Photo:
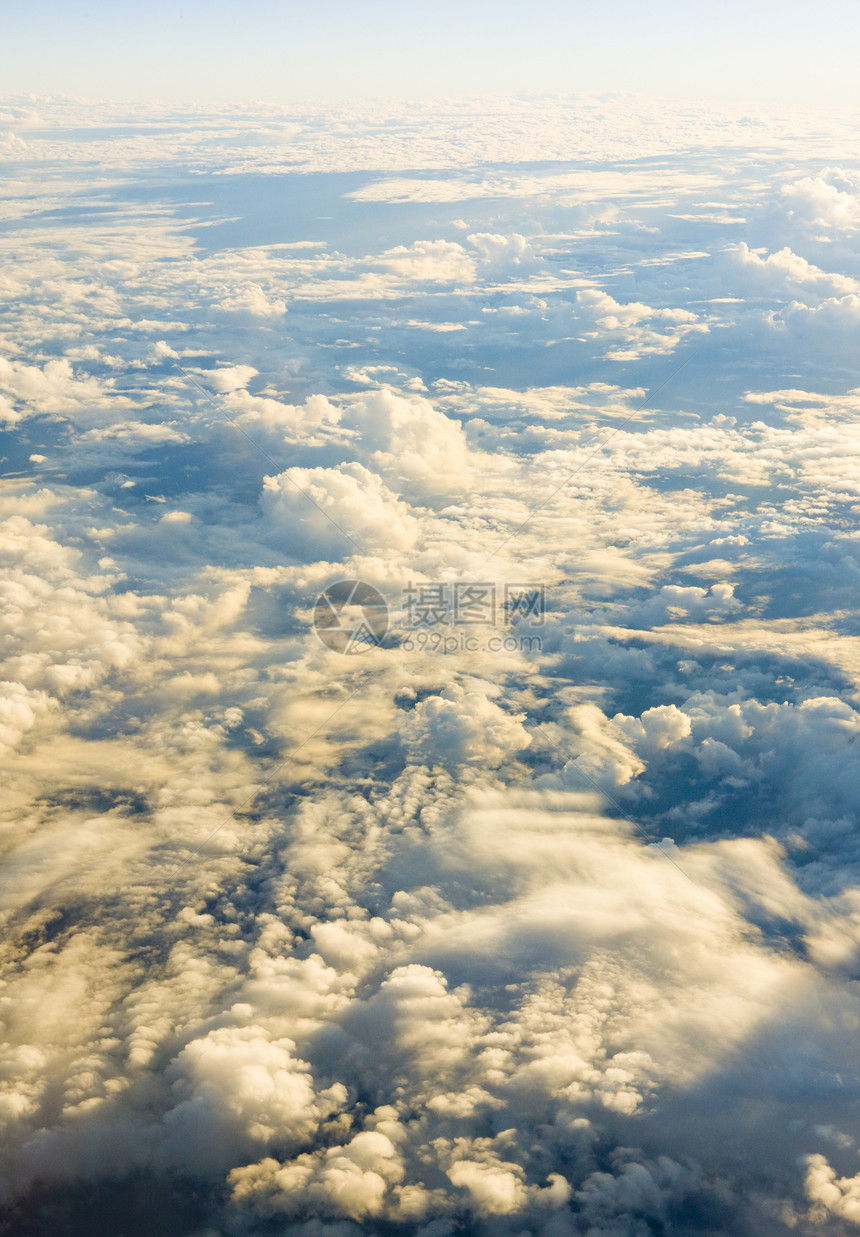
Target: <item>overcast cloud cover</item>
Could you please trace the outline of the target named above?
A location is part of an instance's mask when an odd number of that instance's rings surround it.
[[[860,582],[860,164],[856,110],[657,101],[634,94],[465,98],[447,102],[132,104],[19,94],[0,100],[0,144],[7,162],[0,316],[0,750],[3,754],[0,1233],[196,1237],[777,1237],[860,1232],[860,650],[856,599]],[[499,613],[466,647],[417,638],[407,598],[442,583],[544,588],[545,617]],[[325,646],[312,629],[317,597],[342,578],[375,586],[391,611],[385,638],[356,657]]]

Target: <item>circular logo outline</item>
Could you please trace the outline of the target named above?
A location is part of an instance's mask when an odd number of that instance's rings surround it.
[[[388,604],[378,589],[365,581],[357,579],[341,579],[327,586],[319,596],[314,608],[313,627],[318,639],[330,650],[346,655],[357,655],[380,645],[388,630],[390,617]]]

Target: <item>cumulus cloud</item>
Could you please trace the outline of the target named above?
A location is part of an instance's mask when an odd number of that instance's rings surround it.
[[[403,729],[403,737],[409,751],[419,760],[429,765],[439,764],[454,769],[464,766],[495,768],[508,757],[527,747],[531,740],[522,726],[524,715],[510,715],[480,691],[466,691],[455,685],[438,696],[430,696],[416,705]]]
[[[640,302],[619,303],[608,293],[594,288],[576,292],[577,307],[589,326],[595,329],[595,333],[617,339],[606,355],[618,361],[630,360],[651,352],[671,352],[676,346],[688,331],[706,331],[707,327],[699,323],[695,314],[683,308],[668,308],[656,309]]]
[[[269,297],[259,284],[252,283],[246,287],[234,290],[217,303],[217,309],[226,314],[242,314],[264,319],[281,317],[288,311],[284,299]]]
[[[431,241],[415,241],[412,246],[398,246],[384,252],[378,259],[379,266],[401,279],[444,283],[471,282],[474,275],[474,266],[466,251],[458,243],[441,240]]]
[[[526,238],[520,233],[505,235],[493,233],[475,233],[468,236],[469,243],[478,251],[485,262],[496,265],[505,266],[521,262],[530,252]]]
[[[266,1146],[275,1140],[301,1146],[318,1125],[327,1107],[337,1108],[347,1097],[342,1085],[325,1095],[316,1095],[308,1064],[294,1056],[295,1046],[290,1040],[277,1040],[263,1028],[245,1025],[235,1028],[219,1028],[187,1044],[169,1066],[168,1074],[174,1094],[184,1097],[168,1113],[162,1154],[168,1162],[209,1170],[214,1166],[227,1169],[233,1160],[237,1144]]]
[[[76,374],[69,360],[62,358],[50,360],[41,365],[31,365],[21,361],[10,361],[0,357],[0,391],[3,395],[6,420],[14,422],[27,415],[64,412],[87,402],[104,405],[105,393],[98,381],[85,375]]]
[[[244,365],[225,366],[214,370],[198,371],[212,389],[220,394],[228,393],[246,387],[251,379],[258,373],[252,366]]]
[[[355,432],[357,449],[368,466],[381,476],[394,491],[418,503],[424,500],[465,490],[471,479],[472,462],[464,434],[459,424],[434,408],[428,400],[418,397],[404,398],[391,391],[381,390],[370,394],[345,409],[340,423]]]
[[[45,711],[49,704],[50,698],[43,692],[28,690],[23,684],[15,682],[2,682],[0,686],[0,743],[6,748],[14,748],[30,728],[35,724],[40,713]]]
[[[416,541],[418,523],[405,504],[400,502],[379,476],[357,462],[332,468],[301,469],[292,468],[281,474],[265,478],[261,499],[262,510],[279,543],[289,553],[301,559],[313,561],[339,552],[348,554],[353,548],[364,547],[373,552],[403,551]]]
[[[839,1178],[823,1154],[814,1154],[806,1157],[806,1171],[805,1184],[807,1196],[812,1204],[810,1218],[820,1226],[832,1215],[843,1218],[855,1226],[860,1225],[860,1175],[850,1178]]]
[[[838,168],[826,168],[816,175],[803,177],[783,186],[782,192],[791,208],[811,223],[845,232],[853,232],[860,224],[860,180],[855,173]]]
[[[764,254],[750,250],[744,241],[725,250],[728,261],[748,278],[753,287],[778,291],[792,288],[801,289],[808,294],[824,296],[828,293],[856,293],[858,289],[857,281],[843,275],[823,271],[786,247],[774,253]]]

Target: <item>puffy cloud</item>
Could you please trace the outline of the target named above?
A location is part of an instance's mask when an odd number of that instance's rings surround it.
[[[5,420],[14,422],[27,415],[64,412],[88,403],[103,407],[107,394],[96,379],[75,373],[69,360],[62,358],[51,359],[42,366],[7,360],[0,356],[0,392],[4,398]],[[16,404],[24,406],[16,408]]]
[[[250,365],[235,365],[212,370],[198,371],[213,390],[220,394],[226,394],[247,386],[249,382],[258,372]]]
[[[355,1220],[363,1220],[380,1215],[390,1186],[403,1176],[395,1147],[390,1138],[379,1130],[360,1131],[346,1146],[336,1146],[315,1155],[306,1154],[287,1164],[279,1165],[275,1161],[267,1160],[248,1169],[236,1169],[231,1176],[236,1201],[240,1203],[252,1198],[258,1207],[261,1195],[265,1212],[293,1214],[307,1212],[327,1216],[345,1216]]]
[[[728,248],[725,253],[730,263],[749,279],[751,290],[768,290],[778,292],[801,289],[807,294],[824,296],[828,293],[856,293],[860,287],[855,279],[842,275],[823,271],[786,247],[776,252],[764,256],[750,249],[744,241]]]
[[[570,709],[570,721],[582,750],[565,769],[575,779],[582,774],[589,780],[596,778],[600,781],[608,775],[610,785],[623,785],[644,771],[645,766],[624,741],[623,732],[609,722],[597,705],[583,704]]]
[[[516,265],[529,255],[529,247],[526,238],[520,233],[505,235],[493,233],[475,233],[468,236],[468,241],[481,255],[485,262],[499,266]]]
[[[274,318],[281,317],[288,311],[284,299],[269,297],[259,284],[251,283],[245,287],[237,289],[226,296],[216,306],[222,313],[245,315],[258,318]]]
[[[456,283],[470,283],[474,277],[474,263],[462,246],[456,243],[442,240],[431,241],[416,241],[410,246],[400,246],[387,250],[379,256],[378,265],[384,270],[389,271],[399,279],[407,282]]]
[[[472,463],[464,434],[459,424],[438,411],[425,398],[405,398],[386,389],[369,394],[343,411],[341,423],[357,434],[356,446],[367,466],[384,478],[388,486],[406,498],[427,499],[461,491],[470,483]]]
[[[412,758],[430,765],[439,764],[447,768],[471,767],[497,767],[504,761],[527,747],[532,740],[522,726],[524,714],[511,715],[480,691],[467,691],[455,685],[438,695],[430,696],[417,704],[400,731]]]
[[[51,703],[50,698],[45,692],[28,690],[23,684],[15,682],[0,682],[0,745],[6,748],[14,748],[20,740],[35,724],[40,714],[46,711]]]
[[[806,1175],[805,1186],[807,1195],[812,1205],[809,1218],[818,1225],[827,1222],[829,1216],[834,1215],[844,1219],[854,1226],[860,1226],[860,1174],[850,1178],[838,1178],[824,1155],[812,1154],[805,1158]]]
[[[855,330],[860,319],[860,296],[854,293],[839,297],[829,297],[818,305],[810,307],[800,302],[794,301],[775,319],[778,325],[783,324],[793,336],[808,333],[811,329],[826,344],[833,346],[833,333],[844,334]]]
[[[577,308],[589,326],[596,328],[595,335],[620,336],[620,342],[614,343],[607,355],[617,361],[631,360],[650,353],[664,353],[673,351],[689,331],[707,331],[707,326],[699,322],[696,314],[683,308],[670,308],[656,309],[641,302],[620,303],[607,292],[595,288],[576,292]]]
[[[219,1028],[187,1043],[166,1071],[175,1095],[188,1094],[166,1114],[166,1139],[160,1152],[167,1162],[201,1169],[226,1168],[234,1161],[237,1146],[288,1142],[298,1147],[305,1142],[330,1107],[337,1107],[347,1096],[342,1086],[320,1097],[315,1092],[308,1064],[295,1057],[295,1045],[288,1040],[276,1040],[262,1028],[249,1024],[234,1028]]]
[[[283,473],[265,478],[260,504],[278,542],[289,555],[305,561],[354,552],[391,553],[408,549],[417,538],[417,521],[378,476],[356,462],[332,468],[290,468]]]
[[[827,168],[816,175],[803,177],[783,186],[782,192],[793,210],[815,225],[851,232],[860,226],[860,180],[855,173],[838,168]]]

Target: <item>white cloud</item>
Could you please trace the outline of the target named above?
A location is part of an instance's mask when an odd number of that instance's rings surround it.
[[[5,415],[8,420],[17,420],[24,414],[65,412],[86,403],[104,407],[106,394],[96,379],[76,374],[70,362],[64,358],[49,360],[43,365],[30,365],[20,361],[10,361],[0,357],[0,390],[5,396]],[[23,411],[14,409],[15,400],[24,406]]]
[[[747,277],[747,287],[744,291],[759,292],[765,289],[780,292],[802,289],[804,293],[825,297],[828,293],[852,294],[860,290],[859,281],[847,276],[823,271],[786,247],[776,252],[763,256],[758,252],[749,249],[745,241],[724,250],[727,261]]]
[[[529,745],[530,738],[521,725],[525,715],[510,715],[479,691],[466,691],[456,686],[446,689],[440,696],[431,696],[416,705],[401,731],[412,757],[429,765],[441,764],[447,767],[474,766],[494,768]]]
[[[416,241],[412,246],[398,246],[384,252],[379,256],[378,265],[404,281],[452,283],[460,282],[471,283],[474,276],[474,265],[466,251],[459,244],[442,240],[430,241]]]
[[[462,491],[469,485],[473,466],[464,434],[459,424],[434,408],[425,398],[405,398],[390,391],[383,390],[369,394],[343,411],[340,424],[356,432],[356,447],[366,465],[382,476],[391,489],[407,498],[419,501]]]
[[[613,344],[607,355],[617,361],[631,360],[649,353],[663,353],[672,351],[689,331],[707,331],[707,327],[699,323],[696,314],[681,308],[655,309],[641,302],[620,303],[607,293],[596,289],[586,289],[576,293],[577,307],[589,326],[593,324],[599,335],[620,336],[620,342]]]
[[[526,238],[520,233],[505,235],[494,233],[473,233],[466,238],[474,248],[478,250],[485,262],[499,266],[516,265],[529,255],[529,247]]]
[[[840,1216],[854,1226],[860,1226],[860,1174],[852,1178],[838,1178],[824,1155],[813,1154],[806,1157],[806,1175],[805,1182],[806,1192],[811,1204],[810,1219],[817,1225],[827,1222],[830,1215]]]
[[[281,318],[287,311],[285,300],[268,296],[259,284],[252,283],[244,287],[232,291],[217,304],[217,309],[226,314],[242,314],[263,318]]]
[[[264,478],[261,506],[277,540],[287,553],[302,560],[311,561],[334,554],[350,554],[357,550],[383,554],[403,551],[413,545],[418,534],[417,521],[378,476],[356,462],[332,468],[289,468],[284,473]]]
[[[256,376],[258,371],[249,365],[224,366],[214,370],[199,370],[195,371],[203,377],[205,382],[215,391],[220,394],[230,393],[242,388],[246,388],[251,379]]]
[[[14,748],[25,734],[34,726],[40,714],[46,711],[51,703],[50,699],[44,692],[28,690],[22,683],[0,681],[0,745],[6,748]]]
[[[188,1043],[166,1071],[175,1095],[185,1095],[166,1117],[166,1138],[162,1151],[168,1163],[182,1163],[201,1170],[230,1167],[237,1144],[266,1146],[274,1140],[300,1146],[318,1125],[327,1108],[339,1106],[347,1096],[342,1086],[322,1098],[316,1095],[308,1065],[294,1056],[295,1046],[290,1040],[276,1040],[262,1027],[247,1025],[235,1028],[222,1027]]]
[[[817,175],[804,177],[783,186],[782,192],[791,208],[807,220],[819,227],[829,227],[839,231],[852,232],[860,225],[860,181],[856,174],[837,167],[825,169]]]

